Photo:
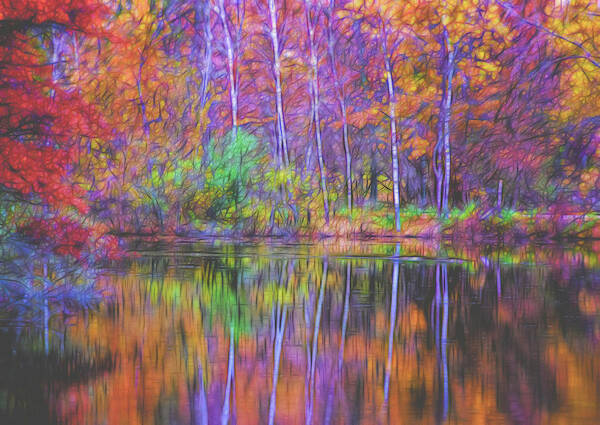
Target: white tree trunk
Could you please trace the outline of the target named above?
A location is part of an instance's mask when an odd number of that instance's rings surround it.
[[[442,203],[442,211],[444,215],[447,215],[449,207],[449,191],[451,172],[451,157],[450,134],[450,128],[453,82],[453,78],[455,67],[455,50],[446,32],[445,34],[448,51],[445,73],[445,79],[446,83],[444,105],[443,109],[444,143],[444,175]]]
[[[311,69],[311,81],[310,88],[313,114],[315,125],[315,132],[320,178],[320,182],[323,199],[324,213],[325,221],[328,226],[329,222],[329,209],[328,194],[326,180],[326,171],[324,163],[319,110],[320,106],[318,71],[318,65],[315,41],[315,29],[311,14],[309,0],[304,0],[306,22],[307,26],[307,34],[309,41],[309,45]]]
[[[196,6],[196,19],[203,18],[203,26],[202,30],[204,37],[205,48],[204,53],[204,57],[202,67],[202,78],[200,100],[200,106],[203,110],[208,99],[208,82],[210,78],[212,63],[213,33],[212,35],[210,5],[209,0],[205,0],[204,3],[198,0]]]
[[[383,41],[384,59],[386,72],[389,101],[390,138],[392,161],[393,194],[395,221],[395,227],[397,232],[400,232],[401,228],[400,216],[399,197],[399,173],[398,150],[397,141],[396,118],[396,104],[395,89],[392,74],[391,62],[390,57],[391,55],[387,48],[386,33],[384,28]]]
[[[443,108],[443,98],[440,107],[440,113],[438,119],[437,132],[438,130],[437,138],[437,142],[434,149],[432,164],[435,177],[436,189],[436,206],[438,214],[441,214],[442,210],[442,193],[443,171],[442,157],[444,136],[443,115],[444,117]]]
[[[328,51],[330,64],[334,83],[337,102],[339,107],[342,120],[343,139],[343,143],[345,158],[345,173],[347,197],[347,202],[348,210],[352,211],[352,177],[351,173],[352,161],[349,143],[348,125],[347,118],[347,111],[343,86],[340,82],[337,70],[335,55],[335,44],[333,28],[334,4],[334,0],[330,0],[328,23]]]
[[[235,140],[237,136],[238,122],[238,97],[237,82],[235,72],[234,49],[231,34],[228,23],[224,4],[224,0],[219,0],[218,5],[218,13],[223,27],[227,52],[228,74],[230,90],[229,89],[231,107],[232,125],[232,132],[233,140]]]
[[[502,201],[503,185],[503,181],[501,178],[498,183],[497,203],[497,207],[499,210],[502,206]]]
[[[270,35],[273,49],[274,59],[273,67],[275,76],[276,90],[276,99],[277,117],[278,131],[283,153],[284,164],[286,167],[290,164],[287,140],[282,95],[281,72],[281,66],[279,40],[277,32],[277,13],[274,0],[268,0],[269,11],[270,15]]]

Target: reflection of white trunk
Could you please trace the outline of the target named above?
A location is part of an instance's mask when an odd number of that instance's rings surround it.
[[[342,332],[339,352],[338,355],[338,373],[341,374],[341,369],[342,369],[345,341],[349,311],[349,307],[351,286],[351,264],[348,260],[346,271],[346,282],[345,295],[343,315],[342,326]]]
[[[393,266],[392,289],[392,294],[390,310],[390,323],[388,339],[388,353],[385,372],[384,391],[384,405],[387,406],[389,398],[389,393],[390,377],[392,364],[394,335],[397,311],[397,295],[398,291],[399,269],[400,266],[398,261],[394,260]]]
[[[48,281],[48,267],[47,262],[44,262],[43,267],[43,279],[44,301],[44,306],[43,310],[44,320],[44,349],[46,354],[50,353],[49,352],[49,318],[50,316],[49,311],[48,292],[49,288]]]
[[[221,424],[224,425],[229,422],[230,410],[230,405],[231,389],[233,381],[234,371],[234,335],[233,326],[230,329],[230,343],[229,347],[228,370],[227,381],[225,394],[221,417]]]
[[[436,345],[438,346],[440,345],[439,336],[439,331],[440,333],[439,327],[441,300],[440,277],[440,265],[439,262],[436,266],[436,279],[435,302],[435,335]]]
[[[208,416],[207,401],[204,382],[202,366],[199,364],[198,370],[199,388],[199,392],[197,398],[195,402],[196,408],[196,425],[208,425]]]
[[[502,289],[501,279],[500,268],[499,264],[497,264],[496,269],[496,277],[497,295],[498,301],[500,301]]]
[[[312,346],[309,359],[310,369],[308,388],[308,397],[306,409],[306,424],[311,424],[312,422],[315,387],[316,359],[317,355],[319,331],[324,295],[324,289],[327,283],[328,260],[324,257],[323,262],[323,269],[321,282],[317,304],[317,309],[315,315],[315,319],[312,340]]]
[[[444,312],[443,312],[442,335],[442,344],[447,344],[447,333],[448,311],[449,299],[448,290],[447,269],[447,265],[443,263],[441,267],[442,269],[442,290],[443,292],[442,301]]]
[[[286,314],[286,307],[280,305],[277,309],[277,313],[274,325],[276,330],[274,352],[274,360],[273,373],[272,388],[269,407],[269,425],[273,425],[276,409],[276,397],[280,359],[285,328]]]
[[[306,354],[306,358],[305,387],[305,411],[306,421],[308,421],[308,416],[310,400],[310,381],[311,359],[310,335],[311,323],[311,316],[313,312],[309,311],[313,300],[313,296],[310,292],[308,299],[306,299],[304,308],[305,328],[304,327],[306,345],[305,343]]]
[[[336,380],[331,376],[330,386],[328,394],[328,398],[325,415],[324,424],[328,425],[331,421],[331,416],[333,412],[333,398],[336,391],[336,384],[341,384],[343,359],[345,343],[345,339],[349,310],[350,291],[351,283],[351,263],[348,261],[346,269],[346,283],[344,303],[342,318],[342,326],[340,344],[338,355],[338,361],[336,373]]]
[[[435,300],[437,308],[436,315],[436,339],[439,347],[440,334],[439,336],[440,329],[439,325],[440,321],[440,309],[442,305],[442,293],[440,281],[440,264],[437,264],[435,271]]]
[[[449,383],[447,357],[448,324],[449,318],[449,293],[447,265],[438,263],[436,267],[435,296],[432,303],[432,307],[435,311],[435,319],[433,325],[433,329],[435,336],[435,344],[437,351],[437,374],[439,385],[442,393],[440,399],[442,406],[442,416],[444,420],[447,418],[449,406]],[[434,315],[432,311],[432,320]]]
[[[324,258],[323,267],[323,272],[321,284],[319,291],[319,294],[317,308],[312,342],[311,369],[311,376],[314,385],[314,379],[316,363],[316,359],[318,344],[318,339],[322,310],[324,295],[324,289],[327,283],[328,260]]]
[[[443,314],[442,329],[441,350],[442,370],[443,378],[443,418],[445,419],[448,413],[449,397],[448,367],[447,364],[447,338],[449,306],[448,282],[447,265],[443,263],[442,268],[443,303]]]

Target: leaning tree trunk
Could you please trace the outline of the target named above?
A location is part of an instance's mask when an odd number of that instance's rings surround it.
[[[283,162],[284,167],[289,167],[290,161],[285,123],[282,95],[281,68],[279,39],[277,32],[277,12],[274,0],[268,0],[270,19],[270,36],[272,44],[274,57],[273,67],[275,76],[276,96],[277,121],[278,139],[281,146]],[[289,188],[292,184],[288,178],[286,191],[287,193],[289,206],[292,211],[295,224],[299,218],[297,207],[294,202],[293,196]]]
[[[277,388],[281,354],[286,321],[286,307],[279,299],[275,307],[275,314],[273,322],[273,326],[275,329],[275,337],[273,354],[274,358],[273,363],[273,369],[272,386],[269,404],[269,417],[268,424],[273,425],[276,411],[276,400]]]
[[[323,260],[323,265],[321,283],[318,297],[312,338],[311,343],[311,347],[308,364],[309,368],[308,394],[307,405],[305,407],[307,419],[306,418],[306,423],[312,423],[314,409],[314,405],[316,381],[316,364],[318,352],[318,343],[321,318],[322,318],[324,295],[324,291],[327,284],[328,262],[326,256]]]
[[[234,352],[235,346],[233,325],[232,327],[231,325],[230,330],[229,353],[228,360],[227,379],[223,405],[221,413],[221,424],[226,425],[229,423],[230,413],[231,394],[231,390],[235,377],[235,356]]]
[[[342,120],[343,138],[343,143],[345,158],[345,173],[347,197],[347,202],[348,210],[352,211],[352,177],[351,173],[352,161],[349,143],[349,135],[348,128],[347,111],[343,86],[339,80],[335,58],[333,23],[334,5],[334,0],[330,0],[328,22],[328,52],[337,101],[339,107]]]
[[[392,75],[390,56],[388,52],[385,29],[384,27],[383,44],[385,67],[387,78],[387,84],[389,100],[390,136],[392,163],[393,193],[395,220],[395,227],[397,232],[400,232],[401,225],[400,220],[399,193],[399,174],[398,151],[397,141],[396,120],[396,112],[395,108],[396,104],[395,91]]]
[[[400,275],[399,271],[400,267],[400,263],[396,258],[393,262],[392,283],[392,291],[390,303],[390,324],[388,336],[388,354],[385,367],[384,384],[384,402],[383,407],[388,408],[389,396],[390,380],[392,368],[392,363],[394,343],[394,337],[397,318],[398,296],[398,290]],[[397,243],[395,251],[395,257],[399,257],[399,246]]]
[[[198,26],[196,29],[198,33],[202,32],[204,36],[203,42],[205,43],[204,53],[204,57],[202,65],[202,77],[200,99],[200,109],[203,111],[208,100],[208,84],[211,72],[212,64],[212,55],[213,37],[210,16],[210,2],[205,0],[202,4],[201,0],[197,0],[196,7],[196,23],[202,18],[202,30]]]
[[[218,9],[219,16],[223,27],[227,52],[228,78],[229,78],[231,111],[232,121],[232,132],[233,140],[237,139],[238,119],[238,97],[236,80],[235,75],[235,69],[233,45],[230,31],[227,20],[227,15],[224,4],[224,0],[219,0]]]
[[[274,68],[276,91],[276,100],[277,118],[278,130],[283,153],[284,164],[287,168],[290,162],[287,141],[282,95],[281,71],[280,54],[279,40],[277,32],[277,14],[274,0],[268,0],[271,27],[270,30],[270,35],[273,49],[274,59],[273,68]]]
[[[433,156],[432,165],[435,177],[435,185],[436,207],[439,216],[442,211],[442,193],[443,171],[442,161],[441,157],[443,152],[444,129],[443,122],[443,101],[440,107],[440,114],[438,118],[438,126],[437,142],[434,149]]]
[[[453,83],[455,50],[452,46],[446,31],[445,35],[448,48],[448,53],[445,74],[445,79],[446,85],[445,89],[443,125],[444,127],[444,174],[442,200],[442,211],[444,215],[448,215],[448,204],[451,168],[450,126],[452,99],[452,95]]]
[[[315,126],[315,134],[320,177],[320,182],[323,199],[324,215],[326,224],[329,225],[329,209],[328,194],[326,180],[326,171],[323,158],[323,152],[321,134],[319,109],[320,105],[319,92],[318,67],[315,42],[314,22],[312,21],[310,8],[308,0],[304,0],[306,22],[309,42],[309,46],[311,67],[311,81],[310,90],[312,97],[311,101]]]

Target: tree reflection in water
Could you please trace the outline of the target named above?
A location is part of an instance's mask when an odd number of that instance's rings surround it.
[[[146,251],[146,256],[105,272],[100,278],[101,287],[113,289],[115,296],[101,305],[99,311],[81,315],[63,332],[71,347],[79,347],[79,358],[96,359],[106,351],[115,366],[81,380],[64,371],[48,396],[46,413],[62,424],[209,424],[217,422],[245,424],[402,423],[597,423],[600,418],[598,387],[600,380],[600,273],[585,254],[541,250],[535,254],[545,264],[511,265],[497,251],[460,255],[468,261],[455,261],[446,249],[436,261],[428,251],[407,252],[405,244],[384,244],[337,248],[331,245],[264,245],[202,244],[185,245],[161,252]],[[19,365],[19,357],[12,356],[10,366]]]
[[[79,313],[84,320],[87,313],[98,305],[104,295],[94,285],[95,274],[92,269],[83,267],[71,258],[58,257],[20,240],[7,240],[0,245],[0,424],[30,424],[63,423],[62,418],[57,417],[56,398],[65,393],[74,385],[81,385],[113,369],[118,353],[88,345],[83,347],[68,337],[68,317]]]

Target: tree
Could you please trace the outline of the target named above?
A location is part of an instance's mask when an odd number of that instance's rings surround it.
[[[227,70],[229,82],[229,87],[232,127],[232,136],[235,141],[237,136],[238,124],[238,100],[240,80],[239,64],[240,48],[243,38],[244,22],[246,5],[245,0],[235,2],[234,6],[227,7],[224,0],[216,0],[216,4],[213,8],[219,17],[223,31],[227,61]]]
[[[559,140],[556,140],[559,152],[557,160],[561,162],[561,168],[554,172],[561,197],[569,192],[562,186],[564,182],[577,186],[579,194],[561,202],[577,202],[597,208],[598,204],[592,188],[597,188],[600,180],[597,171],[597,165],[600,158],[600,122],[596,106],[600,97],[600,51],[599,47],[600,33],[600,6],[597,2],[581,1],[542,2],[538,7],[519,2],[514,4],[498,0],[496,2],[504,12],[503,20],[521,32],[534,31],[550,41],[553,49],[553,66],[561,68],[560,79],[560,86],[568,88],[561,93],[560,99],[550,115],[555,126],[563,128]]]
[[[92,106],[57,79],[62,64],[56,62],[61,59],[59,40],[64,36],[81,33],[93,36],[102,34],[102,20],[107,10],[102,2],[95,0],[74,0],[69,2],[49,1],[19,1],[3,0],[0,4],[0,92],[0,96],[3,100],[0,106],[0,186],[3,192],[12,196],[16,200],[55,209],[75,207],[82,212],[87,211],[87,206],[82,198],[83,192],[78,185],[68,179],[75,152],[75,141],[82,137],[104,133],[102,121]]]
[[[323,150],[321,134],[320,103],[319,66],[318,68],[318,47],[315,41],[317,26],[322,13],[319,3],[315,4],[312,0],[304,0],[304,4],[311,69],[310,87],[312,116],[315,124],[315,137],[317,146],[317,150],[320,178],[325,220],[326,224],[329,224],[329,206],[328,193],[326,179],[326,171],[323,159]]]
[[[282,154],[283,164],[286,168],[290,165],[290,161],[283,102],[283,93],[281,73],[281,54],[283,47],[280,42],[278,23],[278,11],[274,0],[267,0],[268,4],[269,21],[269,32],[273,53],[273,71],[275,82],[275,92],[277,116],[277,132]]]
[[[389,137],[389,142],[391,154],[394,214],[395,220],[395,228],[398,233],[401,229],[400,204],[400,191],[397,116],[397,104],[396,85],[394,75],[394,63],[398,58],[398,50],[405,37],[403,33],[404,28],[400,19],[402,10],[396,4],[387,2],[384,0],[371,2],[360,0],[345,5],[347,9],[353,13],[352,18],[356,20],[361,24],[361,28],[381,49],[381,59],[383,63],[383,71],[387,92],[387,112],[390,130]]]
[[[217,145],[216,140],[211,143],[208,153],[212,159],[207,172],[208,176],[205,189],[208,195],[207,216],[212,219],[239,221],[239,212],[248,199],[252,182],[255,178],[259,162],[262,158],[262,153],[255,137],[240,130],[234,140],[232,135],[227,135],[228,142],[221,146]]]
[[[446,215],[448,211],[452,161],[451,150],[451,130],[453,99],[453,93],[456,89],[456,77],[460,77],[462,84],[473,84],[468,77],[474,72],[480,75],[481,70],[493,77],[498,71],[493,59],[495,53],[501,51],[505,42],[504,37],[510,29],[501,22],[501,9],[492,3],[468,2],[428,2],[425,6],[415,1],[412,6],[419,11],[419,16],[416,21],[422,24],[416,32],[422,37],[426,37],[426,42],[434,47],[432,54],[437,58],[439,65],[438,71],[441,78],[441,96],[437,126],[437,139],[433,164],[436,177],[436,198],[438,211]]]
[[[335,90],[335,95],[338,105],[342,122],[342,129],[345,165],[345,178],[347,202],[348,210],[352,210],[353,203],[352,194],[352,157],[350,149],[349,134],[349,128],[347,113],[347,106],[343,81],[342,82],[338,68],[339,61],[335,59],[338,54],[335,26],[336,16],[337,11],[335,5],[335,0],[329,0],[329,6],[325,11],[327,22],[327,50],[331,73],[330,77],[333,79]]]

